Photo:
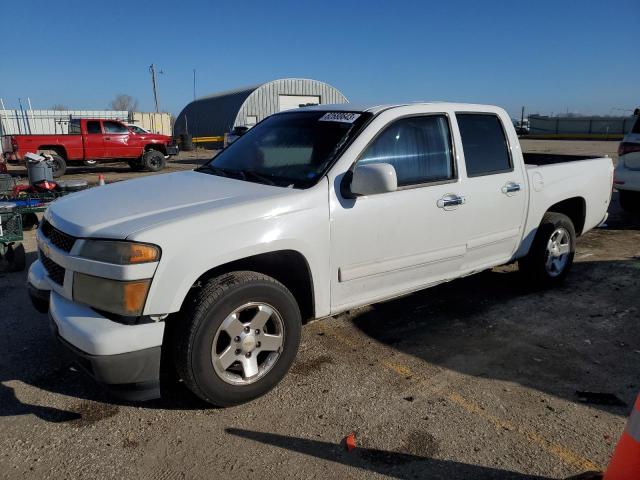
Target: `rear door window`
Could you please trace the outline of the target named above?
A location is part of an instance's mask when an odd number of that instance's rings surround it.
[[[86,123],[87,133],[92,134],[100,134],[102,133],[99,121],[89,121]]]
[[[461,136],[467,173],[468,177],[488,175],[512,171],[513,167],[505,134],[502,124],[497,115],[486,113],[457,113],[456,116]]]

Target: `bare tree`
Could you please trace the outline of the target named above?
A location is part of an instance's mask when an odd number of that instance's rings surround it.
[[[61,104],[55,104],[50,107],[50,110],[62,111],[66,111],[70,109],[65,105]]]
[[[133,111],[137,110],[138,104],[137,100],[129,95],[123,94],[118,94],[113,101],[110,102],[109,106],[112,110],[125,111]]]

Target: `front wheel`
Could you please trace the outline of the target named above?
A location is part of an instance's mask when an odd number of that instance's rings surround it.
[[[563,214],[553,212],[549,212],[544,215],[527,256],[519,260],[519,269],[531,283],[539,287],[551,287],[559,284],[566,278],[572,266],[575,253],[576,236],[574,226],[570,218]]]
[[[147,170],[153,172],[157,172],[163,169],[166,163],[164,155],[162,152],[155,150],[147,150],[142,157],[142,163]]]
[[[244,271],[226,274],[208,281],[187,303],[175,320],[174,351],[174,361],[179,375],[190,390],[204,400],[218,406],[230,406],[250,401],[266,393],[278,384],[288,371],[296,356],[301,334],[301,316],[296,300],[288,289],[275,279],[255,272]]]

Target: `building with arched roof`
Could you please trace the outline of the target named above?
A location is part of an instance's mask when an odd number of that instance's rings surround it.
[[[252,126],[271,114],[290,109],[310,105],[348,103],[347,98],[338,90],[332,86],[316,80],[306,79],[286,78],[219,93],[199,98],[188,104],[180,113],[176,119],[174,127],[174,134],[188,134],[194,137],[223,136],[237,126]]]

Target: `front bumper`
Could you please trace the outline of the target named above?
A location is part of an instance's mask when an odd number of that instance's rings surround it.
[[[177,145],[171,144],[173,145],[167,145],[166,147],[166,151],[167,155],[177,155],[179,151],[179,149]]]
[[[56,337],[78,365],[98,382],[104,385],[117,396],[130,400],[148,400],[160,397],[160,372],[161,348],[164,331],[164,322],[136,325],[125,325],[109,320],[88,307],[71,302],[52,291],[50,295],[49,314],[51,327]]]
[[[127,400],[140,401],[155,399],[161,397],[159,376],[161,357],[161,346],[136,351],[113,355],[91,355],[75,347],[60,335],[58,327],[50,311],[49,313],[50,327],[55,337],[66,352],[66,356],[82,369],[86,373],[117,397]]]
[[[72,359],[87,373],[117,396],[130,400],[146,400],[160,397],[159,385],[161,350],[165,324],[160,322],[137,325],[124,325],[106,318],[87,306],[72,302],[50,287],[51,282],[39,259],[30,266],[28,281],[28,290],[35,303],[41,304],[44,299],[49,298],[49,316],[51,329]]]

